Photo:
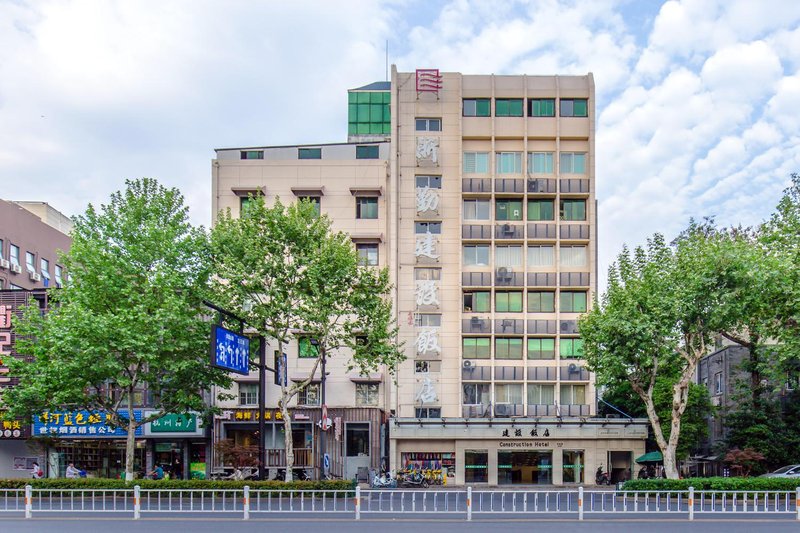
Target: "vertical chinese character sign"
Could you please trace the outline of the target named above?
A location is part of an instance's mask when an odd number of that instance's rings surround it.
[[[416,90],[418,93],[425,92],[429,92],[438,94],[439,90],[442,88],[442,77],[438,69],[416,69]]]

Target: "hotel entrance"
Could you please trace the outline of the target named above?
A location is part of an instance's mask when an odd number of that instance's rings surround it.
[[[498,485],[548,485],[553,483],[552,476],[552,451],[526,450],[517,451],[498,451]]]

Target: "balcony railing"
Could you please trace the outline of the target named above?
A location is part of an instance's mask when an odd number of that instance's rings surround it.
[[[271,467],[286,467],[286,453],[284,449],[266,449],[266,466]],[[313,456],[311,448],[293,448],[294,458],[294,466],[301,467],[313,466]]]

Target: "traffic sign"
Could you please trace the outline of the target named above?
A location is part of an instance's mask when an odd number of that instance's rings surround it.
[[[221,369],[245,375],[249,374],[250,339],[242,335],[218,325],[212,325],[211,336],[211,365]]]

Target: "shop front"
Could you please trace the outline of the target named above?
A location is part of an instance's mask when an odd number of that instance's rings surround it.
[[[327,413],[332,426],[323,431],[321,425],[321,408],[290,408],[292,419],[292,442],[294,457],[294,467],[304,469],[308,475],[315,478],[319,477],[322,463],[320,452],[320,439],[325,439],[325,452],[328,456],[329,472],[335,477],[350,479],[360,475],[366,476],[366,472],[371,469],[379,469],[386,448],[380,436],[386,434],[383,410],[371,408],[329,408]],[[226,441],[241,451],[249,448],[256,457],[259,443],[259,417],[257,409],[240,408],[225,411],[215,422],[214,433],[214,470],[219,472],[232,470],[234,457],[225,457],[217,443]],[[285,426],[281,412],[276,409],[265,409],[265,426],[264,444],[267,475],[274,479],[282,468],[286,468],[285,437]]]
[[[207,475],[207,458],[209,454],[209,444],[201,418],[195,413],[187,414],[168,414],[144,426],[144,434],[147,438],[148,446],[146,460],[148,472],[158,465],[174,479],[205,479]],[[145,411],[145,416],[149,416],[154,411]]]
[[[510,421],[458,419],[439,420],[435,422],[416,419],[395,419],[390,422],[390,437],[392,445],[392,468],[400,472],[409,468],[447,470],[448,483],[459,485],[484,484],[488,486],[509,485],[594,485],[594,472],[599,466],[606,470],[610,467],[618,479],[630,476],[632,467],[631,457],[644,450],[648,423],[644,420],[566,419]]]

